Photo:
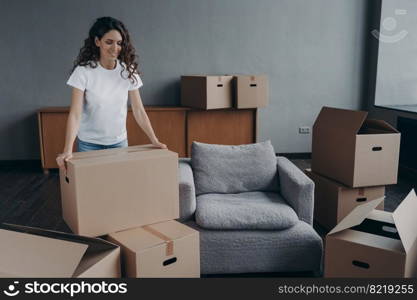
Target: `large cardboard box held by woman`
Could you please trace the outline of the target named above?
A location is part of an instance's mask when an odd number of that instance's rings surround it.
[[[99,236],[114,232],[157,222],[179,218],[178,163],[178,154],[166,149],[158,149],[149,145],[76,153],[67,165],[67,172],[60,170],[60,176],[63,218],[75,234],[90,236]]]

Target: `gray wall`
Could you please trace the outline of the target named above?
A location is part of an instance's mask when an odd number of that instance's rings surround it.
[[[36,0],[0,0],[0,19],[2,31],[0,35],[0,160],[39,158],[38,132],[35,113],[37,109],[47,106],[68,106],[70,99],[70,90],[65,84],[69,70],[93,20],[99,16],[110,15],[123,20],[129,29],[140,58],[140,68],[143,75],[144,87],[140,90],[145,105],[179,105],[179,79],[181,74],[200,73],[216,74],[233,73],[266,73],[270,80],[270,106],[260,111],[259,140],[271,139],[277,152],[310,152],[311,135],[298,135],[298,126],[311,126],[322,105],[356,109],[361,105],[363,45],[365,21],[366,0],[141,0],[104,1],[100,0]]]

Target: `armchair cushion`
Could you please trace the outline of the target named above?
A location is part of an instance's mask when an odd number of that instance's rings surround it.
[[[202,228],[192,221],[185,223],[194,229],[198,230],[200,234],[200,247],[201,269],[201,274],[211,274],[271,272],[291,272],[308,271],[313,270],[319,273],[321,268],[323,244],[321,238],[312,227],[304,222],[300,221],[295,225],[285,230],[211,230]]]
[[[237,193],[255,191],[278,191],[277,169],[275,152],[270,141],[260,143],[236,146],[222,145],[216,145],[193,142],[192,147],[191,163],[193,169],[196,192],[197,195],[208,193]]]
[[[238,229],[251,230],[255,229],[272,230],[281,230],[289,228],[299,222],[298,216],[295,212],[278,193],[266,192],[247,192],[238,194],[205,194],[197,197],[196,219],[196,223],[202,227],[209,229],[218,229],[227,230]]]

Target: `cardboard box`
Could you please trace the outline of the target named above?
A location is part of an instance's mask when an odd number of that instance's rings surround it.
[[[347,216],[326,236],[325,247],[325,277],[383,277],[387,278],[404,277],[417,277],[417,219],[415,215],[417,208],[417,198],[413,189],[393,213],[373,209],[383,200],[377,199],[357,207]]]
[[[233,97],[232,94],[233,76],[216,76],[194,75],[188,76],[181,76],[181,105],[209,110],[210,109],[232,108]]]
[[[268,89],[268,79],[266,75],[235,75],[233,81],[234,81],[235,97],[235,107],[239,109],[264,107],[268,105],[269,92]]]
[[[335,181],[313,172],[309,169],[305,169],[305,173],[315,182],[314,209],[314,221],[315,221],[325,228],[329,230],[333,228],[348,214],[357,206],[385,196],[385,187],[381,186],[358,188],[350,188]],[[381,202],[377,207],[377,209],[384,210],[384,202]]]
[[[120,277],[120,248],[116,245],[102,239],[78,236],[71,234],[18,225],[6,224],[0,224],[0,277],[47,277],[51,278],[58,277],[63,278],[74,277],[81,278],[85,277],[108,278],[116,278]]]
[[[128,277],[147,278],[174,278],[172,277],[183,278],[200,277],[199,232],[181,223],[172,220],[145,226],[108,235],[107,239],[116,244],[120,245],[121,249],[124,275]]]
[[[75,234],[91,236],[99,236],[114,232],[157,222],[179,218],[178,154],[165,149],[157,149],[149,145],[86,152],[75,153],[67,165],[67,173],[60,172],[63,218]]]
[[[313,129],[312,154],[312,170],[317,173],[340,182],[350,187],[362,187],[382,185],[396,184],[397,180],[400,140],[400,133],[386,122],[379,120],[366,120],[367,112],[323,107],[314,124]]]

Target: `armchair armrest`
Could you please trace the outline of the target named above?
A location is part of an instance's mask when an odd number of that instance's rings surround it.
[[[314,182],[309,178],[297,167],[285,157],[277,157],[277,166],[279,178],[281,193],[290,206],[294,209],[297,214],[299,219],[311,225],[313,224],[314,194]]]
[[[196,198],[194,181],[193,174],[189,159],[179,159],[179,194],[180,216],[179,220],[184,221],[191,219],[194,215],[196,208]]]

